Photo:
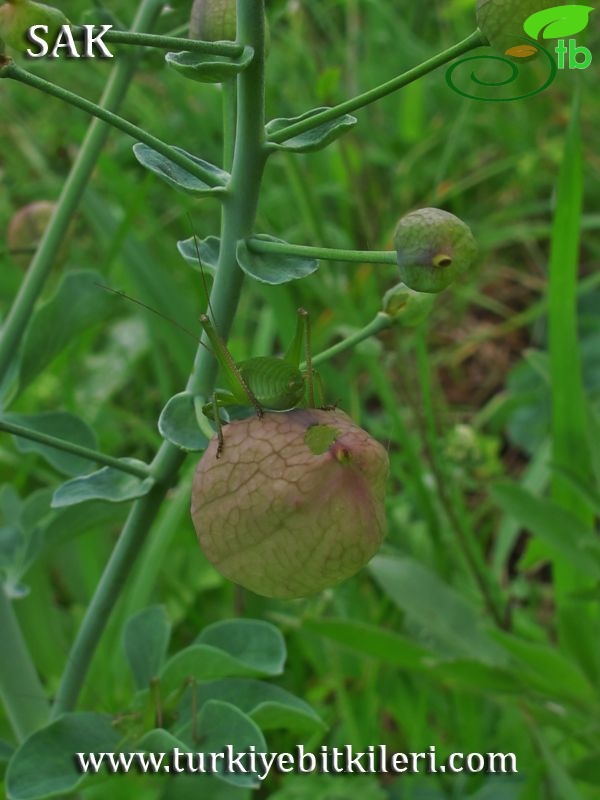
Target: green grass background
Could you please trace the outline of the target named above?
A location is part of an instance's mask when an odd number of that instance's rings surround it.
[[[80,707],[117,715],[127,709],[133,691],[120,643],[124,620],[150,603],[163,603],[175,627],[174,648],[187,645],[204,625],[239,614],[273,621],[285,634],[289,661],[278,684],[310,702],[329,729],[306,740],[277,730],[267,736],[273,751],[294,745],[385,744],[396,750],[509,751],[518,754],[519,776],[273,777],[255,796],[286,800],[335,800],[360,792],[366,800],[385,798],[600,798],[600,618],[598,582],[577,568],[576,551],[598,559],[595,522],[600,506],[600,335],[598,106],[595,63],[583,74],[565,71],[544,94],[516,103],[478,103],[451,93],[440,70],[358,114],[359,125],[324,152],[304,156],[278,155],[268,162],[256,229],[296,243],[363,249],[389,249],[397,218],[420,206],[441,206],[468,221],[481,247],[477,272],[439,297],[427,324],[417,329],[397,327],[321,368],[326,395],[389,447],[392,469],[388,499],[389,537],[373,568],[315,599],[290,603],[240,596],[204,561],[189,518],[189,491],[196,458],[190,456],[153,529],[93,662]],[[272,39],[268,62],[267,117],[292,116],[319,105],[330,105],[383,81],[467,35],[475,26],[473,3],[464,0],[426,5],[355,0],[274,2],[268,4]],[[177,195],[138,166],[126,136],[112,132],[47,289],[50,296],[65,269],[97,268],[109,284],[127,291],[194,330],[204,308],[198,277],[177,254],[175,242],[190,235],[188,216],[200,237],[219,233],[218,205]],[[155,421],[168,398],[182,389],[194,352],[194,343],[175,328],[114,297],[103,322],[82,334],[31,383],[12,410],[29,413],[62,409],[78,414],[94,427],[103,452],[149,460],[161,442]],[[57,686],[69,647],[128,509],[92,502],[54,514],[41,555],[23,578],[30,594],[14,604],[36,663],[51,693]],[[316,353],[368,322],[380,308],[383,294],[398,281],[393,267],[323,263],[315,277],[277,289],[247,281],[229,347],[237,359],[274,352],[291,338],[299,304],[312,312]],[[0,233],[17,210],[32,201],[56,199],[89,122],[82,113],[18,85],[0,85]],[[165,140],[220,163],[220,90],[187,82],[166,69],[159,54],[145,55],[121,113]],[[55,488],[62,479],[39,455],[18,453],[10,436],[0,439],[0,472],[4,514],[15,496]],[[183,798],[197,795],[197,784],[131,776],[81,791],[81,797]],[[110,62],[36,64],[39,73],[95,100],[107,78]],[[6,314],[24,269],[0,242],[0,313]],[[246,791],[211,783],[204,797],[246,797]],[[88,6],[73,0],[63,10],[76,21]],[[132,4],[116,1],[110,8],[129,23]],[[592,25],[586,42],[596,55],[600,43]],[[173,14],[164,30],[176,28],[182,18]],[[2,738],[11,739],[7,722],[0,720]]]

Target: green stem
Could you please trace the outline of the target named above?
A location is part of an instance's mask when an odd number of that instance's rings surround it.
[[[236,259],[236,242],[250,234],[254,224],[264,164],[264,0],[249,3],[245,0],[237,0],[238,29],[240,41],[254,47],[255,57],[251,65],[238,77],[238,101],[237,132],[231,182],[232,192],[223,207],[223,237],[217,271],[211,294],[211,305],[219,319],[221,332],[226,337],[234,318],[243,278]],[[134,503],[124,529],[106,567],[70,652],[52,712],[53,718],[74,708],[100,638],[153,521],[185,457],[183,452],[165,441],[150,467],[156,482],[149,494]],[[198,394],[210,396],[216,378],[217,366],[214,356],[199,346],[187,388]]]
[[[0,419],[0,429],[8,433],[58,449],[116,469],[143,479],[150,476],[150,471],[148,467],[137,466],[77,444]]]
[[[99,105],[23,69],[12,61],[6,66],[0,69],[0,77],[13,79],[44,92],[80,109],[120,130],[133,138],[142,142],[188,172],[211,186],[216,187],[214,174],[158,138],[120,116]]]
[[[221,84],[222,96],[223,136],[223,169],[230,171],[232,167],[235,145],[237,109],[237,87],[235,79],[230,79]]]
[[[37,300],[42,291],[72,218],[79,206],[83,194],[109,132],[109,127],[95,119],[90,125],[84,141],[60,195],[55,213],[45,231],[35,256],[32,261],[4,323],[0,340],[0,384],[4,379],[17,351]],[[137,61],[133,58],[122,58],[115,66],[108,80],[100,105],[107,110],[116,110],[121,104],[133,75]],[[158,0],[143,0],[133,24],[133,30],[144,29],[152,26],[162,6]]]
[[[315,366],[328,360],[345,351],[354,347],[361,342],[371,337],[392,326],[395,321],[393,317],[382,312],[378,312],[371,322],[363,328],[324,351],[312,357],[312,364]],[[306,364],[302,363],[299,368],[305,370]]]
[[[11,602],[0,585],[0,626],[2,645],[4,654],[0,661],[0,694],[12,727],[19,742],[23,741],[32,733],[44,724],[48,715],[48,702],[23,636]]]
[[[318,127],[343,115],[363,108],[413,82],[439,67],[468,52],[480,46],[488,45],[488,41],[478,29],[462,41],[436,55],[404,73],[366,92],[299,122],[280,129],[269,137],[268,142],[280,143]]]
[[[115,30],[110,30],[102,35],[102,41],[108,43],[143,46],[167,50],[188,51],[238,58],[242,55],[243,47],[233,42],[210,42],[179,37]],[[74,27],[72,30],[75,41],[81,41],[86,34],[82,27]]]
[[[247,245],[252,252],[259,253],[310,257],[322,260],[342,261],[356,263],[370,263],[397,264],[397,257],[395,251],[364,251],[297,245],[281,242],[272,242],[256,237],[252,237],[247,240]]]

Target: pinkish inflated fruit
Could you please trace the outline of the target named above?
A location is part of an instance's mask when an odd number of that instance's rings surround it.
[[[224,447],[221,457],[217,458],[217,438],[212,440],[196,470],[192,495],[192,518],[202,548],[207,558],[221,574],[260,595],[279,598],[294,598],[310,596],[353,575],[367,563],[378,549],[385,534],[384,494],[389,465],[386,450],[340,410],[297,409],[283,413],[272,413],[229,424],[223,429]]]

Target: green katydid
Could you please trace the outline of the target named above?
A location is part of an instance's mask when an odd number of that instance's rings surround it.
[[[266,411],[282,412],[290,410],[302,404],[306,391],[308,407],[315,407],[314,379],[315,375],[312,366],[309,316],[307,311],[299,308],[295,335],[283,358],[272,356],[255,357],[236,363],[207,314],[201,315],[200,322],[213,348],[213,352],[229,385],[229,390],[216,389],[210,402],[203,407],[203,413],[207,416],[212,415],[216,423],[219,442],[217,457],[221,455],[223,448],[223,438],[219,408],[253,405],[259,418]],[[306,372],[299,370],[303,343],[306,355]]]
[[[223,420],[218,410],[233,406],[253,406],[258,416],[262,417],[265,411],[284,412],[303,404],[305,393],[308,407],[315,408],[315,378],[322,396],[320,382],[312,367],[310,325],[308,312],[300,307],[298,311],[295,335],[283,357],[267,356],[255,357],[236,363],[208,314],[201,314],[199,321],[212,347],[208,348],[217,360],[230,389],[216,389],[213,393],[211,400],[202,407],[203,414],[214,419],[219,440],[217,458],[222,454],[224,443],[222,428]],[[128,299],[174,324],[198,342],[198,337],[176,322],[155,309],[121,291],[102,286],[110,291]],[[305,352],[305,370],[300,370],[303,345]],[[212,311],[208,300],[208,311]]]

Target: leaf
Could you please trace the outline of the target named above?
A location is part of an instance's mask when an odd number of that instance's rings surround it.
[[[583,574],[600,579],[600,545],[597,541],[593,531],[582,523],[578,518],[552,501],[536,497],[515,483],[507,481],[500,482],[493,486],[491,493],[495,501],[504,511],[517,519],[522,525]]]
[[[299,734],[321,732],[327,727],[319,716],[306,702],[277,686],[259,680],[240,678],[232,678],[203,683],[189,690],[180,707],[181,721],[189,720],[193,709],[212,699],[224,701],[233,704],[249,715],[263,730],[285,729]]]
[[[211,54],[185,51],[181,52],[170,52],[165,55],[166,64],[184,77],[196,81],[206,83],[221,83],[234,78],[251,63],[254,53],[253,48],[245,46],[240,56],[236,58]]]
[[[56,293],[35,311],[24,338],[20,375],[20,388],[23,389],[59,355],[69,342],[94,325],[108,319],[112,311],[112,304],[107,294],[100,289],[97,284],[102,282],[102,276],[94,271],[74,271],[66,274],[60,283]]]
[[[223,194],[229,178],[228,173],[176,146],[172,146],[171,149],[186,156],[205,170],[209,172],[213,181],[209,184],[143,143],[136,143],[133,147],[134,154],[139,163],[158,176],[171,186],[195,197],[208,196],[212,194]]]
[[[570,771],[574,778],[585,783],[595,785],[600,787],[600,750],[596,749],[594,752],[586,756],[575,762]]]
[[[423,565],[411,558],[389,555],[380,555],[373,558],[369,565],[370,570],[379,584],[386,593],[428,636],[432,637],[431,647],[440,649],[443,656],[462,655],[496,665],[503,665],[506,661],[506,655],[496,643],[490,639],[483,627],[480,614],[459,594]]]
[[[9,800],[32,800],[73,791],[85,780],[85,776],[77,768],[76,753],[117,752],[120,739],[108,716],[94,713],[76,713],[65,715],[30,736],[15,753],[9,764],[6,777]]]
[[[52,508],[60,508],[74,505],[92,500],[102,500],[114,503],[124,502],[144,496],[150,491],[154,483],[152,477],[142,478],[126,473],[112,467],[105,467],[88,475],[75,478],[61,485],[54,493],[52,503]],[[137,459],[123,458],[123,462],[141,467],[147,466]]]
[[[178,242],[177,247],[179,252],[187,262],[200,272],[201,267],[208,273],[215,274],[217,270],[218,264],[220,245],[220,238],[213,236],[209,236],[203,240],[193,237]],[[202,263],[200,264],[198,260],[198,253]]]
[[[4,740],[0,740],[0,764],[6,764],[10,759],[14,753],[15,749],[14,745]]]
[[[258,672],[266,676],[282,675],[286,658],[286,648],[284,639],[279,629],[269,623],[260,620],[246,619],[233,619],[215,623],[204,628],[195,641],[199,644],[207,645],[221,649],[237,660],[251,667]]]
[[[598,702],[595,690],[573,660],[564,655],[559,649],[543,644],[531,642],[498,630],[491,634],[502,646],[512,654],[517,665],[516,670],[523,682],[530,686],[537,692],[541,692],[551,698],[585,705],[591,709]]]
[[[0,508],[5,524],[0,526],[0,581],[7,596],[16,599],[26,596],[29,592],[28,587],[22,584],[21,580],[42,549],[44,542],[44,529],[51,516],[50,504],[51,492],[45,489],[37,490],[22,501],[11,485],[4,485],[0,492]]]
[[[191,678],[197,681],[204,681],[233,676],[261,676],[266,674],[260,665],[254,665],[251,659],[246,661],[241,658],[237,658],[219,648],[204,644],[193,644],[171,657],[165,665],[160,675],[161,687],[166,693],[177,690]]]
[[[194,404],[194,396],[185,391],[170,398],[160,415],[158,423],[159,431],[164,438],[181,449],[188,451],[201,451],[206,449],[209,440],[199,427]]]
[[[332,619],[308,619],[303,622],[303,628],[322,634],[351,648],[356,652],[376,658],[382,663],[392,664],[406,670],[415,671],[432,678],[446,686],[450,684],[459,686],[461,690],[469,692],[511,694],[518,693],[522,688],[522,684],[518,677],[505,668],[501,668],[466,659],[441,660],[432,652],[393,632],[350,620]]]
[[[3,419],[36,432],[50,435],[93,450],[99,446],[95,435],[91,428],[80,418],[68,412],[59,411],[27,415],[23,414],[9,413],[3,415]],[[13,436],[18,451],[24,453],[33,452],[39,454],[58,471],[66,475],[73,476],[78,475],[94,467],[94,462],[50,446],[18,436]]]
[[[171,626],[164,607],[157,605],[147,608],[137,613],[128,620],[125,626],[123,636],[123,644],[125,652],[137,689],[147,688],[153,678],[158,677],[166,655],[171,632]]]
[[[177,736],[196,751],[207,753],[219,753],[231,751],[235,753],[248,753],[251,746],[258,752],[267,752],[267,745],[260,729],[252,719],[230,703],[214,700],[210,700],[203,705],[196,718],[195,727],[191,721],[177,732]],[[218,759],[215,776],[235,786],[256,787],[260,785],[256,774],[249,771],[247,773],[225,772],[225,759]],[[194,737],[194,727],[202,737],[199,744]]]
[[[594,7],[572,4],[544,9],[535,13],[528,17],[524,24],[525,33],[533,39],[537,39],[539,35],[543,30],[543,39],[563,38],[575,35],[587,27],[590,12],[594,10]]]
[[[315,272],[319,265],[316,259],[300,256],[283,255],[279,253],[256,253],[251,251],[244,240],[239,240],[237,247],[237,259],[240,266],[246,274],[263,283],[274,285],[283,284],[294,280],[301,279]],[[271,242],[284,243],[282,240],[268,235],[259,235],[253,238]]]
[[[270,140],[272,136],[287,127],[303,121],[324,111],[328,110],[328,107],[321,107],[310,110],[299,116],[291,118],[279,118],[271,120],[265,127],[268,148],[283,150],[298,153],[305,153],[317,151],[324,148],[343,134],[357,123],[357,119],[349,114],[345,114],[298,135],[293,135],[282,142],[274,142]]]
[[[344,619],[326,618],[328,619],[307,619],[303,621],[303,628],[341,643],[362,654],[376,658],[381,662],[395,665],[402,668],[422,670],[426,661],[432,659],[432,652],[393,632],[362,623]]]

